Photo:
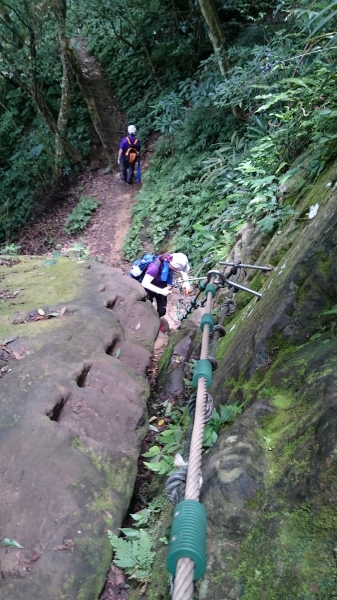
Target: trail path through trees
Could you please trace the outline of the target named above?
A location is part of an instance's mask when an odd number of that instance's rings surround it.
[[[127,275],[131,264],[124,259],[122,249],[125,236],[131,224],[131,209],[141,185],[135,183],[130,187],[121,181],[119,168],[117,164],[117,156],[120,139],[125,135],[127,126],[124,115],[119,109],[118,104],[99,64],[87,51],[83,39],[78,44],[77,50],[84,75],[87,79],[99,113],[101,121],[110,143],[110,151],[115,153],[116,163],[113,173],[107,165],[107,161],[93,126],[92,127],[91,164],[85,171],[80,174],[69,188],[61,184],[46,198],[41,198],[40,212],[33,223],[23,228],[18,242],[21,247],[21,254],[38,255],[52,253],[55,249],[66,255],[70,248],[81,247],[83,253],[89,251],[89,257],[99,259],[107,265],[119,268]],[[98,200],[100,204],[83,232],[73,236],[67,235],[63,229],[65,221],[82,196],[89,196]],[[177,328],[179,324],[176,315],[176,304],[179,300],[179,295],[175,292],[169,297],[167,319],[171,329]],[[146,166],[149,155],[153,150],[153,145],[149,144],[142,152],[142,166]],[[144,240],[143,251],[152,252],[152,242]]]
[[[113,172],[109,169],[96,133],[92,126],[91,164],[68,188],[61,184],[46,198],[41,200],[42,210],[33,224],[27,225],[22,231],[18,242],[21,246],[21,254],[45,254],[56,248],[64,252],[79,242],[89,250],[91,258],[101,258],[107,265],[122,268],[125,273],[128,269],[128,263],[122,259],[122,247],[124,238],[131,221],[130,210],[140,186],[136,183],[132,186],[127,186],[121,181],[117,158],[119,142],[126,131],[125,117],[122,113],[98,62],[87,53],[83,39],[77,43],[77,50],[82,69],[91,89],[102,124],[109,140],[111,152],[116,155],[116,167]],[[99,200],[100,204],[85,231],[71,237],[65,234],[63,227],[65,220],[82,196],[90,196]]]

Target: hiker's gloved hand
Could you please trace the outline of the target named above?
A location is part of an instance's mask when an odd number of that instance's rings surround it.
[[[120,158],[117,159],[117,163],[119,166],[120,162]]]

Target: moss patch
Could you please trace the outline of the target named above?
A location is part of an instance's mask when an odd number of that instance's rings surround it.
[[[0,299],[0,340],[12,335],[34,337],[44,331],[56,328],[64,321],[57,318],[13,325],[13,321],[18,312],[23,317],[33,310],[53,307],[57,305],[60,309],[67,303],[72,302],[79,295],[83,285],[80,264],[64,257],[60,257],[54,264],[45,266],[46,258],[20,258],[20,263],[11,267],[0,266],[1,288],[10,292],[19,290],[19,294],[12,300]]]
[[[335,509],[326,506],[320,514],[307,503],[303,503],[297,510],[269,513],[263,516],[253,528],[241,548],[241,561],[235,576],[244,580],[242,600],[283,600],[287,598],[302,600],[311,600],[315,597],[328,600],[337,598],[337,570],[335,545],[336,539],[337,523]]]

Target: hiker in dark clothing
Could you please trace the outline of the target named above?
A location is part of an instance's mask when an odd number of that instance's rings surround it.
[[[156,300],[158,316],[163,317],[166,313],[167,297],[171,292],[170,286],[173,282],[173,273],[180,270],[183,279],[188,280],[189,265],[187,256],[182,253],[160,254],[147,268],[142,283],[143,287],[147,290],[150,301]],[[189,283],[187,280],[184,285],[189,287]]]
[[[136,132],[136,128],[133,124],[128,127],[128,136],[122,138],[119,149],[117,162],[121,167],[121,176],[123,181],[129,185],[133,183],[134,171],[141,145],[140,141],[135,137]]]

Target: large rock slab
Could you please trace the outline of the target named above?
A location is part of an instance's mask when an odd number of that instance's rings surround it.
[[[259,301],[253,300],[229,323],[227,336],[218,343],[217,354],[220,364],[214,376],[211,391],[217,404],[236,402],[243,406],[243,412],[234,424],[221,433],[216,444],[205,458],[201,499],[209,514],[207,571],[199,583],[198,597],[219,600],[237,600],[330,599],[336,596],[336,542],[337,538],[336,501],[337,388],[336,369],[337,339],[335,334],[337,295],[337,191],[330,185],[335,179],[336,163],[323,175],[303,198],[299,211],[301,218],[290,221],[280,236],[274,236],[257,261],[260,265],[272,259],[278,263],[261,288],[264,297]],[[317,216],[312,221],[305,217],[311,204],[320,204]]]
[[[49,261],[27,257],[11,267],[0,266],[0,286],[10,296],[15,290],[19,293],[2,302],[0,316],[0,343],[17,336],[13,342],[7,342],[5,348],[14,351],[19,359],[5,364],[11,368],[0,380],[0,536],[14,539],[24,546],[22,550],[0,547],[0,596],[5,599],[94,600],[101,592],[112,555],[107,536],[107,529],[117,531],[126,512],[133,489],[141,441],[147,428],[146,406],[149,390],[145,372],[159,325],[158,316],[146,299],[142,286],[114,269],[97,263],[73,262],[65,258]],[[68,308],[62,317],[21,322],[28,314],[37,315],[36,309],[57,313],[64,307]]]

